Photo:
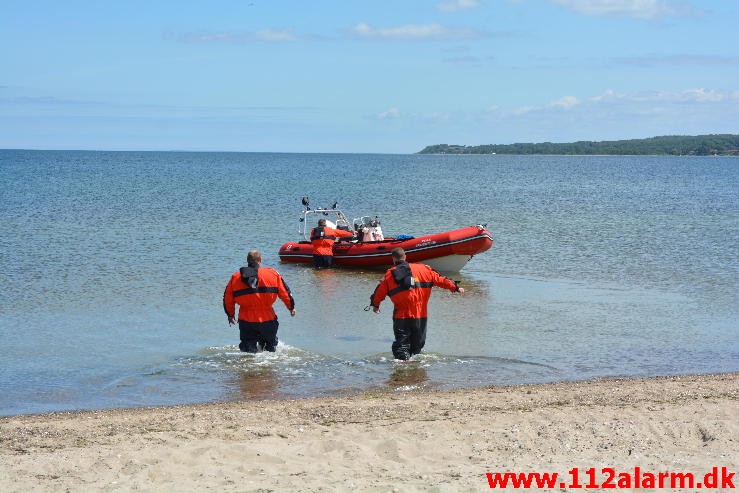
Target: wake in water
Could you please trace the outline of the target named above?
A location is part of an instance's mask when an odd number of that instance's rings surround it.
[[[384,354],[378,354],[362,359],[359,365],[386,368],[389,373],[385,385],[396,391],[438,388],[452,388],[473,385],[484,385],[492,379],[501,379],[498,383],[506,383],[510,376],[532,371],[527,366],[540,367],[534,371],[542,375],[559,375],[559,370],[554,367],[533,362],[505,358],[478,356],[458,356],[432,352],[423,352],[406,361],[391,358]],[[468,376],[477,374],[477,378]]]
[[[559,373],[556,368],[536,363],[503,358],[446,355],[434,352],[422,352],[408,361],[395,360],[389,353],[379,353],[357,359],[347,359],[302,349],[280,342],[275,352],[243,353],[235,345],[208,347],[199,354],[178,359],[175,364],[165,368],[162,377],[181,380],[209,378],[221,385],[225,394],[222,398],[230,400],[269,398],[286,398],[322,395],[340,395],[380,391],[406,391],[488,384],[492,381],[496,383],[506,383],[520,379],[522,375],[538,375],[532,382],[555,379]]]

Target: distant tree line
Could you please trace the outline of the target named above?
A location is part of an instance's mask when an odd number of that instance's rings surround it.
[[[727,134],[717,134],[715,135],[683,136],[663,136],[641,139],[596,142],[592,141],[581,141],[570,143],[520,143],[501,145],[487,145],[471,146],[443,144],[428,146],[418,154],[527,154],[550,155],[686,155],[697,156],[720,155],[730,155],[739,156],[739,135]]]

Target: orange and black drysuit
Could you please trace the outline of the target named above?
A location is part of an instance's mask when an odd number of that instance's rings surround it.
[[[427,307],[433,285],[455,292],[460,290],[456,282],[443,276],[427,265],[402,261],[387,271],[371,296],[370,301],[370,306],[378,308],[385,297],[389,296],[394,305],[393,318],[393,329],[395,337],[392,347],[394,357],[405,361],[415,354],[419,353],[425,344],[427,317]]]
[[[313,256],[315,268],[331,268],[333,261],[333,246],[336,240],[340,237],[350,237],[355,236],[351,232],[324,226],[317,226],[311,230],[310,238],[313,249]]]
[[[223,297],[223,308],[230,320],[235,317],[235,304],[239,305],[238,318],[241,342],[239,348],[246,352],[255,352],[261,348],[270,351],[274,351],[278,342],[277,336],[278,322],[277,316],[272,306],[278,297],[291,312],[295,305],[290,289],[277,271],[271,268],[254,265],[249,265],[234,273],[226,286]]]

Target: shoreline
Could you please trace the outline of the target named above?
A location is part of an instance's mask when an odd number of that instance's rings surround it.
[[[474,392],[492,390],[504,391],[508,389],[515,391],[522,390],[532,387],[550,387],[614,382],[634,382],[643,381],[647,382],[664,380],[700,378],[718,378],[732,375],[736,377],[739,385],[739,370],[724,372],[694,373],[646,376],[606,376],[577,380],[557,380],[537,382],[481,385],[449,388],[423,387],[401,390],[393,386],[371,387],[349,391],[338,391],[334,394],[316,396],[312,395],[295,397],[264,397],[235,400],[220,400],[212,401],[120,407],[87,408],[0,415],[0,427],[6,419],[70,417],[89,414],[111,413],[144,412],[148,410],[173,411],[194,408],[267,403],[275,404],[285,402],[299,403],[305,401],[332,401],[365,397],[370,398],[411,396],[418,395]]]
[[[739,460],[739,372],[718,374],[632,378],[608,378],[582,381],[441,390],[364,393],[349,396],[229,402],[7,416],[0,417],[0,491],[200,491],[207,489],[226,491],[478,491],[489,489],[484,473],[494,471],[566,473],[574,467],[611,467],[621,470],[679,471],[701,475],[723,465],[737,471]]]

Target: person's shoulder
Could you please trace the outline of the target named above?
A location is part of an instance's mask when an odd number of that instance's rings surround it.
[[[274,268],[270,267],[260,267],[260,271],[264,271],[265,274],[281,277],[280,273]]]
[[[410,263],[411,268],[412,272],[414,270],[417,272],[433,273],[438,274],[435,269],[426,264],[420,263]]]

